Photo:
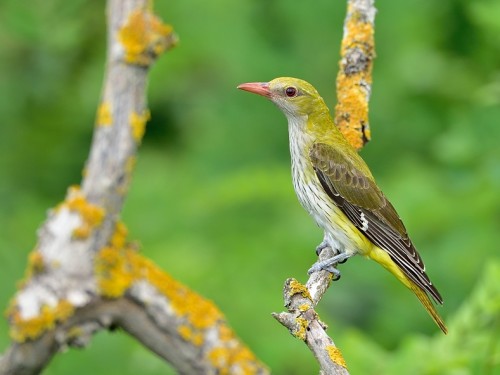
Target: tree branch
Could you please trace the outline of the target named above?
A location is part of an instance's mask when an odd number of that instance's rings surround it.
[[[273,313],[274,317],[289,330],[292,335],[305,342],[317,360],[323,374],[342,375],[348,375],[345,361],[340,351],[335,345],[333,341],[326,333],[327,326],[320,319],[314,308],[319,302],[329,286],[332,279],[331,273],[324,271],[321,271],[312,273],[307,283],[303,285],[293,278],[286,280],[284,288],[284,299],[287,312]],[[334,255],[330,248],[325,248],[320,254],[319,259],[320,261],[328,259]]]
[[[68,346],[84,347],[95,332],[112,327],[121,327],[158,355],[168,361],[182,374],[252,373],[267,374],[267,370],[240,341],[227,324],[224,317],[215,306],[170,277],[138,253],[126,240],[126,230],[119,217],[130,181],[135,159],[149,116],[145,95],[148,69],[158,56],[175,44],[176,38],[171,26],[163,24],[150,10],[150,0],[109,0],[107,9],[108,23],[108,43],[105,82],[89,158],[87,162],[81,187],[70,187],[65,201],[49,212],[48,217],[38,232],[38,244],[30,256],[26,278],[12,301],[8,311],[12,344],[0,359],[0,374],[39,374],[58,351]]]
[[[159,356],[165,359],[181,374],[215,374],[225,371],[236,374],[268,374],[267,370],[253,358],[252,354],[233,337],[229,346],[218,346],[224,339],[219,333],[228,329],[221,320],[218,325],[211,328],[210,343],[213,349],[209,350],[210,355],[206,356],[204,351],[208,347],[207,343],[197,346],[195,351],[192,342],[184,340],[176,330],[180,326],[171,323],[172,317],[165,313],[164,309],[159,307],[159,302],[155,301],[154,306],[146,307],[133,296],[126,296],[113,300],[96,298],[68,319],[36,340],[13,344],[4,354],[0,361],[0,373],[7,375],[22,374],[20,375],[39,374],[55,354],[66,347],[85,347],[95,332],[112,327],[120,327],[133,336]],[[147,284],[135,288],[148,288]]]
[[[374,38],[374,23],[376,11],[373,0],[348,0],[347,13],[344,23],[344,33],[341,48],[341,56],[337,78],[337,94],[338,102],[335,109],[335,122],[344,135],[355,148],[359,150],[370,140],[371,136],[368,117],[368,104],[371,92],[373,58],[375,57]]]

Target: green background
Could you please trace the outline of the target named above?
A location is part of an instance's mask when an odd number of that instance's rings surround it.
[[[332,109],[335,102],[334,88],[345,7],[345,1],[227,0],[205,1],[157,1],[156,12],[176,29],[181,43],[152,67],[148,94],[152,118],[147,130],[123,215],[132,239],[140,241],[143,253],[172,275],[216,303],[242,339],[277,374],[314,374],[319,370],[309,350],[269,316],[272,311],[282,311],[282,284],[290,276],[305,282],[307,269],[315,260],[314,249],[323,236],[297,202],[291,185],[286,119],[270,102],[235,89],[240,82],[269,80],[278,76],[297,76],[313,83]],[[441,334],[413,295],[377,264],[356,256],[341,267],[342,279],[333,285],[317,309],[354,374],[498,374],[500,361],[500,258],[498,254],[500,239],[500,2],[493,0],[386,0],[377,2],[375,76],[370,107],[372,141],[361,151],[382,189],[395,205],[427,265],[428,273],[446,301],[440,311],[451,329],[448,337]],[[36,243],[36,231],[50,209],[63,199],[68,185],[79,183],[89,147],[103,77],[105,53],[105,25],[104,2],[50,0],[26,2],[2,0],[0,10],[0,306],[6,307],[23,275],[27,256]],[[44,374],[165,374],[167,366],[123,333],[99,333],[86,350],[73,350],[55,357]],[[7,321],[0,321],[0,353],[8,346]]]

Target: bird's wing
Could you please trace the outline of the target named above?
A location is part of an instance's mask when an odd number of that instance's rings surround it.
[[[333,201],[360,231],[374,244],[386,251],[407,277],[431,295],[438,303],[442,303],[442,299],[437,289],[433,286],[425,272],[425,266],[409,237],[405,227],[394,208],[374,182],[372,178],[356,168],[352,160],[347,158],[334,147],[324,143],[315,143],[310,150],[310,158],[317,176],[324,190]]]

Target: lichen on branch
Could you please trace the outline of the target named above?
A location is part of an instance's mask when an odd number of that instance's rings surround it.
[[[69,346],[85,346],[96,331],[118,326],[175,367],[179,373],[200,374],[215,373],[226,374],[267,374],[268,370],[234,334],[222,314],[212,302],[203,298],[162,271],[152,262],[139,254],[135,246],[127,242],[127,231],[119,216],[129,187],[138,149],[150,114],[147,108],[146,91],[148,69],[159,56],[174,45],[177,39],[171,26],[163,23],[152,11],[152,0],[108,0],[108,37],[107,60],[104,87],[94,126],[94,135],[88,160],[84,169],[81,187],[71,187],[65,200],[48,214],[38,233],[38,243],[30,256],[26,276],[7,310],[13,343],[0,358],[0,373],[17,374],[39,374],[58,351]]]
[[[199,350],[200,355],[221,373],[232,373],[253,374],[262,373],[265,368],[248,348],[242,344],[228,325],[223,315],[212,302],[202,297],[161,270],[152,262],[138,253],[136,249],[126,244],[125,238],[127,232],[124,225],[119,223],[109,245],[96,254],[95,265],[95,272],[98,282],[99,293],[104,297],[114,299],[127,295],[148,309],[151,305],[162,306],[162,311],[157,322],[159,329],[177,333],[177,338],[191,345]],[[155,313],[151,316],[155,320]]]
[[[374,41],[374,27],[375,9],[373,4],[374,0],[349,0],[346,18],[344,25],[344,34],[341,46],[341,56],[337,78],[336,87],[338,102],[335,109],[335,122],[349,142],[359,151],[371,138],[368,114],[368,106],[371,92],[373,60],[375,56]]]
[[[318,362],[320,366],[322,373],[326,374],[343,375],[349,375],[347,367],[340,350],[335,345],[333,341],[326,333],[327,327],[320,319],[314,308],[318,304],[322,297],[329,287],[332,280],[332,273],[325,271],[319,271],[311,274],[305,285],[292,278],[286,280],[283,290],[284,304],[287,310],[279,313],[273,313],[273,317],[285,327],[287,328],[292,335],[305,343],[313,354]],[[320,251],[319,262],[330,258],[334,255],[332,250],[328,247]]]
[[[136,9],[130,14],[126,23],[118,32],[118,38],[124,50],[124,60],[128,63],[143,66],[149,66],[154,59],[173,46],[177,43],[177,38],[171,25],[165,24],[155,15],[147,9]]]

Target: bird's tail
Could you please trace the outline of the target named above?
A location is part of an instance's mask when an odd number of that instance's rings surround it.
[[[447,328],[443,320],[436,310],[435,306],[432,303],[428,296],[420,287],[415,284],[409,279],[410,288],[414,293],[435,322],[443,332],[445,335],[448,332]]]
[[[376,261],[390,272],[401,282],[407,287],[412,290],[432,318],[442,331],[446,334],[447,330],[445,323],[438,313],[435,307],[424,290],[422,289],[404,274],[403,270],[392,260],[386,251],[378,247],[374,247],[372,251],[368,253],[368,257]]]

